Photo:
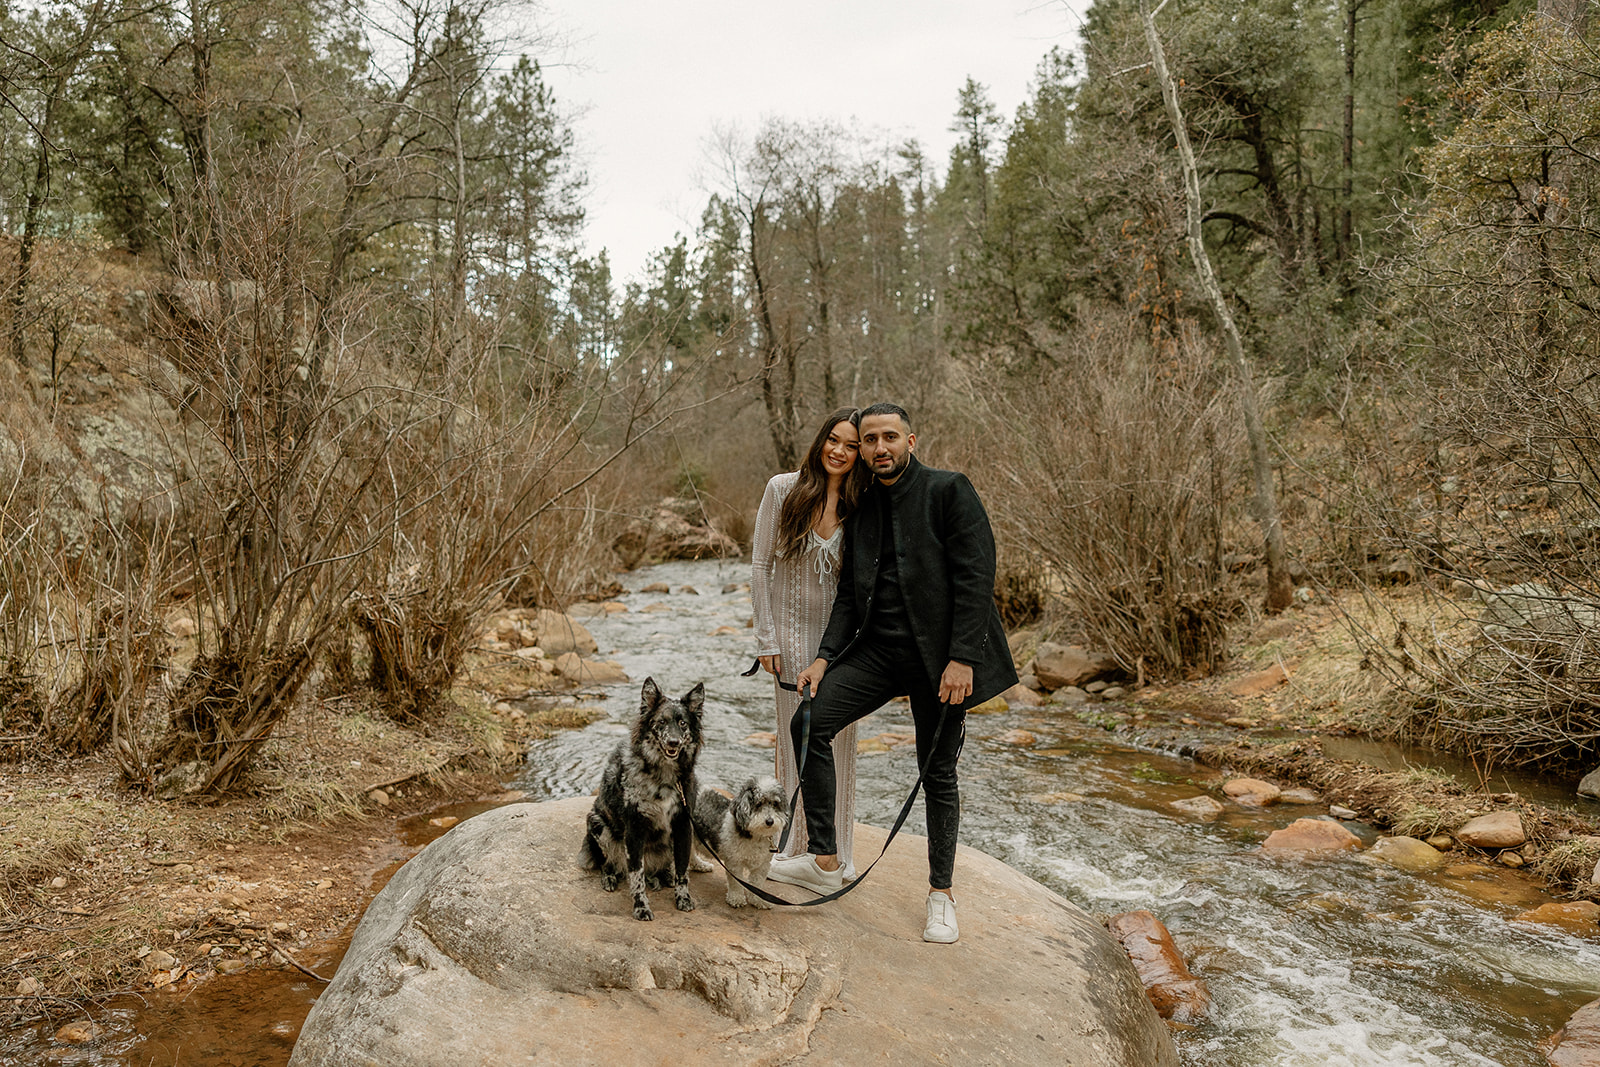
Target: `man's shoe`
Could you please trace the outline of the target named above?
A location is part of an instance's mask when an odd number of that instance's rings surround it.
[[[773,859],[768,876],[768,880],[802,887],[824,895],[839,890],[843,882],[842,870],[827,871],[820,868],[812,854],[804,854],[796,857],[781,857]]]
[[[959,936],[956,914],[955,901],[942,892],[930,892],[927,899],[927,918],[923,938],[926,942],[945,944],[955,943]]]

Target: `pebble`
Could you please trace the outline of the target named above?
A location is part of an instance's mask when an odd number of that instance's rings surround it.
[[[452,816],[442,816],[434,818],[428,820],[428,824],[435,827],[447,829],[453,827],[460,821],[458,817]]]
[[[1050,702],[1054,704],[1081,704],[1087,702],[1089,694],[1083,689],[1076,686],[1067,686],[1056,690],[1051,696]]]
[[[51,881],[50,888],[55,889],[62,889],[66,887],[69,881],[64,877],[59,876]]]
[[[670,592],[670,586],[664,582],[655,582],[642,587],[638,592],[654,594]]]
[[[217,973],[224,975],[237,975],[249,969],[249,962],[241,959],[223,959],[216,964]]]
[[[368,795],[369,799],[376,803],[381,807],[386,807],[390,805],[390,797],[383,789],[374,789]]]
[[[694,595],[699,595],[698,590],[691,585],[687,585],[680,586],[679,591],[681,594]]]
[[[740,590],[740,585],[737,583],[728,583],[723,585],[721,590],[722,594],[728,594],[736,592]]]
[[[1100,695],[1103,700],[1117,700],[1125,697],[1128,691],[1124,687],[1118,686],[1111,686],[1100,691]]]
[[[102,1028],[89,1019],[73,1021],[63,1026],[56,1031],[54,1036],[56,1041],[68,1044],[82,1044],[93,1040],[103,1033]]]
[[[1358,813],[1351,809],[1338,805],[1329,805],[1329,814],[1339,819],[1354,819],[1358,817]]]
[[[1526,862],[1524,858],[1519,852],[1510,849],[1500,852],[1496,858],[1496,862],[1503,866],[1514,869],[1523,867]]]
[[[1193,797],[1170,802],[1169,807],[1203,818],[1214,818],[1221,814],[1225,809],[1223,804],[1212,797],[1205,795]]]
[[[154,950],[143,957],[143,964],[151,970],[160,971],[170,970],[177,966],[179,961],[169,953],[161,950]]]

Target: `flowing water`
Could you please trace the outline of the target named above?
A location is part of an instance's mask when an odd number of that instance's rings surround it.
[[[1049,707],[970,717],[962,762],[963,842],[991,853],[1095,914],[1149,909],[1164,921],[1214,996],[1211,1018],[1178,1038],[1185,1067],[1376,1067],[1383,1065],[1545,1067],[1538,1045],[1578,1007],[1600,995],[1600,944],[1509,918],[1548,899],[1519,873],[1466,860],[1421,876],[1371,864],[1350,853],[1324,858],[1278,858],[1260,853],[1258,843],[1273,829],[1326,808],[1310,806],[1228,811],[1209,823],[1178,814],[1167,805],[1216,783],[1217,772],[1083,725],[1066,709]],[[630,589],[666,581],[671,594],[629,593],[629,611],[589,622],[604,657],[621,662],[635,682],[605,690],[607,720],[536,743],[516,786],[537,800],[588,794],[638,706],[638,682],[650,674],[673,696],[704,680],[708,689],[703,777],[727,785],[771,771],[772,751],[749,740],[774,728],[770,680],[737,677],[752,655],[748,593],[723,587],[748,581],[746,565],[708,562],[657,566],[628,576]],[[47,1032],[0,1039],[0,1064],[281,1067],[318,989],[296,974],[267,971],[99,1010],[109,1039],[81,1048],[52,1047]],[[912,746],[892,744],[885,751],[864,753],[859,766],[858,819],[889,826],[917,772]],[[861,737],[912,732],[907,706],[894,703],[862,722]],[[434,834],[422,816],[408,821],[403,840],[416,847]],[[1032,733],[1032,746],[1002,738],[1013,730]],[[445,811],[467,818],[485,805],[459,805]],[[921,833],[919,803],[906,828]],[[333,957],[307,962],[331,968]]]

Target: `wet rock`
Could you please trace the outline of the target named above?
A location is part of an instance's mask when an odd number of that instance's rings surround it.
[[[1523,912],[1514,917],[1514,921],[1528,922],[1554,926],[1580,937],[1594,937],[1600,930],[1600,905],[1590,901],[1552,902]]]
[[[1041,804],[1052,805],[1063,803],[1074,803],[1083,802],[1086,798],[1081,794],[1069,791],[1057,791],[1048,793],[1030,795],[1029,799]]]
[[[1083,686],[1117,670],[1116,661],[1109,655],[1090,651],[1075,645],[1060,645],[1050,641],[1039,644],[1033,660],[1032,671],[1041,685],[1052,690],[1067,686]]]
[[[1141,910],[1114,916],[1107,921],[1108,928],[1129,956],[1157,1013],[1163,1018],[1187,1024],[1199,1021],[1209,1010],[1211,999],[1205,982],[1191,973],[1169,931],[1150,911]]]
[[[1205,819],[1213,819],[1221,815],[1225,808],[1223,804],[1207,794],[1193,797],[1169,802],[1169,806],[1179,811]]]
[[[1600,1000],[1595,1000],[1581,1007],[1570,1017],[1565,1026],[1550,1039],[1545,1048],[1545,1055],[1551,1067],[1600,1067]]]
[[[565,652],[575,652],[582,656],[592,655],[598,648],[597,643],[589,630],[570,615],[541,608],[532,621],[538,644],[549,656],[558,657]]]
[[[1245,806],[1266,806],[1277,802],[1281,796],[1281,789],[1276,784],[1253,778],[1238,778],[1227,781],[1222,789],[1226,795]]]
[[[750,734],[744,739],[744,743],[756,747],[775,748],[777,744],[777,735],[773,732],[762,731]]]
[[[249,960],[239,959],[224,959],[218,961],[215,966],[218,973],[222,975],[229,976],[240,974],[248,970],[250,966]]]
[[[997,696],[967,709],[967,714],[991,714],[1007,712],[1011,707],[1003,696]]]
[[[1029,731],[1020,729],[1007,730],[995,738],[996,742],[1012,746],[1025,747],[1033,746],[1038,742],[1035,735]]]
[[[1415,872],[1436,869],[1445,862],[1445,857],[1439,850],[1420,840],[1407,836],[1381,837],[1362,855],[1362,859],[1374,862],[1380,862],[1399,869]]]
[[[1226,688],[1226,692],[1235,697],[1248,697],[1260,695],[1271,691],[1287,683],[1290,675],[1282,664],[1274,664],[1267,668],[1244,675],[1230,683]]]
[[[1461,844],[1486,849],[1503,849],[1518,848],[1526,842],[1526,836],[1519,813],[1514,811],[1496,811],[1470,820],[1455,830],[1453,835]]]
[[[664,582],[655,582],[639,588],[638,592],[649,594],[664,594],[670,592],[670,586]]]
[[[1339,819],[1354,819],[1358,817],[1358,812],[1350,808],[1338,805],[1329,805],[1329,814]]]
[[[1338,822],[1322,819],[1303,818],[1296,820],[1287,827],[1273,831],[1262,844],[1263,851],[1319,852],[1358,849],[1361,845],[1357,836]]]
[[[569,652],[557,657],[555,663],[556,673],[570,681],[580,684],[611,684],[628,682],[629,678],[623,668],[615,662],[582,659],[576,652]]]
[[[1281,789],[1279,800],[1282,803],[1313,805],[1322,803],[1322,797],[1311,789],[1299,787]]]
[[[1012,707],[1035,707],[1042,706],[1046,703],[1045,699],[1032,689],[1025,686],[1019,682],[998,695]]]
[[[1579,795],[1596,798],[1600,798],[1600,767],[1584,776],[1577,789]]]
[[[429,825],[437,828],[448,829],[454,826],[460,821],[458,817],[454,816],[442,816],[427,820]]]
[[[689,595],[700,595],[697,589],[691,585],[685,584],[679,588],[679,593]]]
[[[598,875],[571,862],[591,798],[497,808],[466,821],[410,860],[372,901],[333,980],[315,1001],[290,1060],[290,1067],[520,1063],[536,1048],[541,1063],[684,1064],[712,1067],[766,1063],[1079,1063],[1107,1067],[1177,1067],[1177,1053],[1126,955],[1102,926],[1062,898],[982,852],[960,847],[963,941],[936,953],[921,941],[923,898],[905,889],[926,880],[926,840],[903,833],[880,862],[877,877],[827,908],[766,911],[755,917],[724,906],[721,874],[690,874],[690,888],[700,907],[688,914],[672,909],[670,893],[654,892],[655,922],[635,921],[626,892],[603,893]],[[875,855],[885,832],[862,824],[855,831],[858,850]]]
[[[91,1020],[85,1019],[72,1022],[62,1026],[54,1033],[54,1040],[66,1044],[83,1044],[94,1040],[104,1034],[102,1028]]]
[[[1086,703],[1089,695],[1086,691],[1076,686],[1065,686],[1053,692],[1049,701],[1053,704],[1061,704],[1074,705]]]

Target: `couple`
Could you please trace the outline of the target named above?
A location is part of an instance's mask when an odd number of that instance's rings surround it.
[[[924,780],[930,879],[924,940],[949,944],[959,937],[951,884],[960,816],[956,766],[964,736],[964,711],[1015,684],[1017,676],[993,599],[996,560],[990,521],[966,476],[924,466],[913,455],[917,439],[904,409],[882,402],[862,410],[838,411],[823,424],[799,471],[776,476],[767,484],[754,533],[752,592],[760,662],[767,671],[813,692],[811,733],[801,788],[804,818],[797,818],[787,854],[773,862],[769,878],[827,894],[855,875],[851,860],[857,722],[896,696],[909,695]],[[800,697],[778,689],[778,773],[786,790],[794,790],[801,721],[794,715]],[[936,749],[932,748],[943,702],[950,706]]]

